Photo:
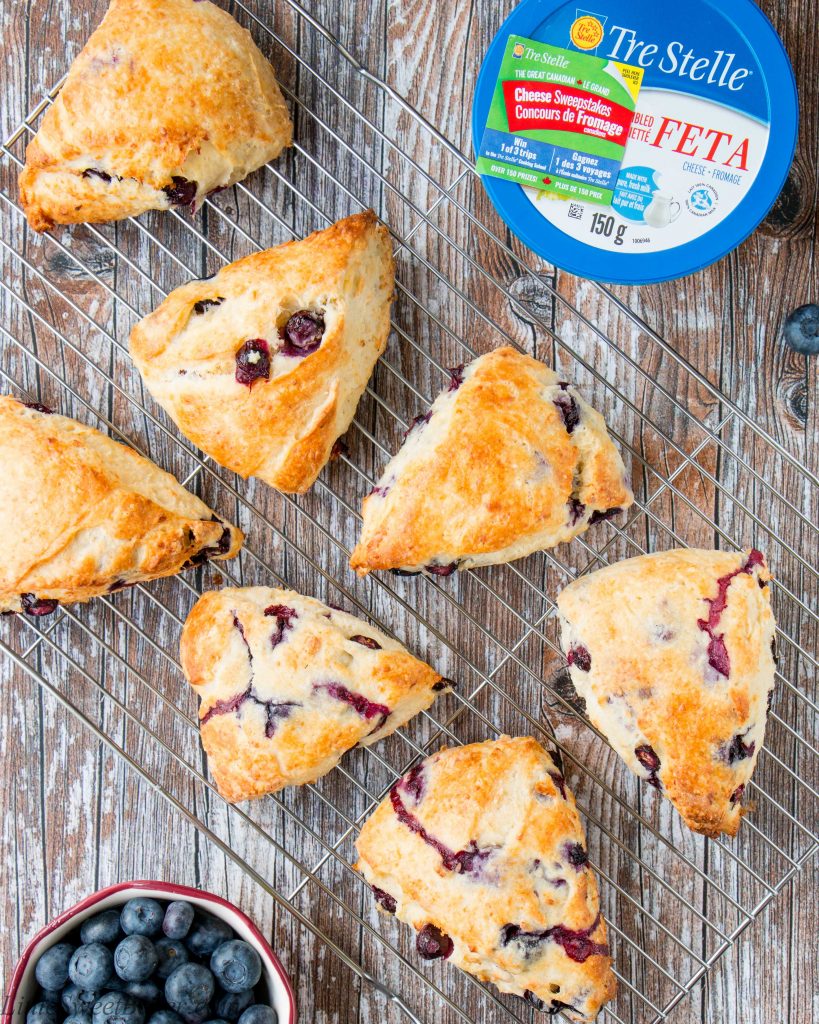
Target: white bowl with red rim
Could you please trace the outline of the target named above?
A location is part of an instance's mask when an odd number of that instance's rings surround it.
[[[295,998],[289,978],[270,946],[253,922],[239,909],[217,895],[185,886],[159,881],[136,880],[111,886],[94,893],[61,914],[42,929],[28,944],[14,969],[2,1013],[2,1024],[24,1024],[27,1011],[37,1000],[38,985],[35,978],[35,966],[40,956],[50,947],[78,928],[84,920],[104,910],[119,907],[135,896],[145,896],[164,901],[185,900],[197,908],[208,912],[229,924],[238,937],[249,943],[259,954],[263,967],[262,980],[266,983],[270,1004],[277,1012],[279,1024],[296,1024]]]

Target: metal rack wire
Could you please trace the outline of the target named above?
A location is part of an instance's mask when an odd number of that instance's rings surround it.
[[[621,990],[602,1018],[624,1024],[664,1021],[816,850],[816,564],[819,480],[605,288],[587,286],[588,314],[568,302],[552,272],[506,239],[480,198],[469,160],[380,78],[364,67],[295,0],[286,1],[298,49],[242,3],[237,12],[281,70],[297,126],[294,151],[227,193],[209,198],[195,218],[176,212],[33,238],[25,228],[14,185],[26,145],[60,82],[1,147],[0,376],[12,389],[111,432],[159,462],[245,530],[248,542],[239,559],[37,619],[17,617],[3,625],[2,652],[63,704],[354,972],[412,1020],[530,1020],[531,1009],[444,965],[420,969],[405,928],[377,917],[353,866],[356,831],[398,775],[439,745],[528,732],[560,747],[584,818]],[[147,395],[127,357],[128,329],[172,288],[244,254],[308,232],[369,204],[392,228],[399,273],[394,332],[348,435],[349,451],[326,470],[311,493],[295,499],[237,479],[192,448]],[[750,795],[756,805],[735,841],[708,842],[685,832],[668,805],[624,770],[583,716],[561,676],[553,597],[568,580],[621,557],[685,544],[763,547],[778,577],[774,595],[780,653],[777,694]],[[413,415],[429,404],[446,379],[446,370],[505,342],[562,366],[603,413],[633,470],[638,499],[622,525],[602,524],[570,545],[513,564],[437,579],[354,578],[345,564],[360,522],[359,505]],[[199,751],[194,699],[182,680],[176,656],[180,626],[199,593],[223,581],[290,585],[365,615],[461,683],[460,688],[378,747],[352,752],[337,771],[317,784],[240,807],[228,807],[214,793]],[[328,167],[311,154],[338,154]]]

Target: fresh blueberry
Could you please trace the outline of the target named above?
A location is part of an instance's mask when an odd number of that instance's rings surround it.
[[[223,943],[216,949],[211,958],[210,965],[212,972],[223,989],[228,992],[238,993],[254,987],[260,979],[262,967],[260,957],[252,946],[240,939],[235,939]]]
[[[159,959],[156,973],[159,978],[165,979],[180,965],[187,962],[189,958],[188,951],[182,942],[176,939],[162,938],[155,943],[155,949]]]
[[[798,308],[788,316],[784,326],[784,337],[789,346],[799,353],[805,355],[815,355],[819,353],[819,304],[807,304]]]
[[[144,897],[138,897],[128,901],[123,907],[120,918],[120,923],[123,931],[128,935],[135,934],[150,937],[156,935],[161,931],[164,915],[163,906],[156,900]]]
[[[89,1013],[83,1013],[79,1014],[73,1014],[66,1018],[65,1019],[64,1024],[92,1024],[92,1019]]]
[[[145,981],[133,981],[127,982],[125,989],[126,993],[146,1004],[154,1004],[160,1001],[162,993],[160,986],[152,980]]]
[[[213,974],[204,966],[192,963],[186,963],[176,968],[165,982],[165,995],[168,1005],[184,1017],[196,1015],[205,1011],[216,989]]]
[[[278,1024],[278,1016],[275,1010],[267,1005],[262,1004],[252,1006],[245,1010],[239,1018],[238,1024]]]
[[[101,993],[84,989],[74,983],[70,983],[62,989],[61,998],[62,1007],[68,1015],[75,1015],[90,1014]]]
[[[84,944],[93,943],[109,943],[118,941],[122,936],[120,925],[120,912],[111,908],[83,921],[80,931],[81,940]]]
[[[58,943],[45,951],[36,964],[35,973],[36,980],[43,988],[51,990],[60,990],[68,981],[68,966],[75,950],[74,946],[68,943]]]
[[[92,1019],[92,1024],[143,1024],[145,1017],[145,1008],[139,1000],[123,992],[107,992],[97,1000],[93,1008]]]
[[[158,955],[153,943],[145,935],[133,934],[127,936],[117,946],[114,953],[114,964],[117,975],[125,981],[143,981],[148,979],[157,967],[158,961]]]
[[[182,939],[187,935],[194,920],[194,907],[186,901],[173,901],[168,904],[162,924],[162,930],[169,939]]]
[[[168,1009],[161,1009],[154,1012],[148,1020],[147,1024],[184,1024],[183,1020],[180,1015],[173,1011]]]
[[[100,942],[93,942],[80,946],[74,953],[69,963],[68,973],[72,982],[81,988],[89,990],[99,990],[104,988],[106,983],[114,972],[114,963],[112,951]]]
[[[185,944],[190,952],[197,956],[211,955],[219,945],[233,937],[233,931],[224,921],[206,912],[202,911],[196,914],[193,926],[187,936]]]
[[[26,1024],[58,1024],[59,1018],[58,1009],[55,1003],[43,1001],[32,1006],[28,1011],[26,1018]]]
[[[237,993],[228,992],[222,995],[216,1001],[214,1009],[219,1018],[234,1023],[246,1009],[254,1003],[254,994],[252,989]]]
[[[432,924],[426,924],[418,933],[416,937],[416,948],[421,957],[428,960],[441,958],[446,959],[450,956],[454,948],[452,939]]]

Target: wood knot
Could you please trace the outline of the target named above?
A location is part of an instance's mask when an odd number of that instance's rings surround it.
[[[803,425],[807,424],[808,414],[808,388],[805,380],[798,380],[791,385],[787,390],[785,399],[788,408],[794,417]]]
[[[787,238],[796,237],[806,230],[812,231],[813,212],[811,206],[805,199],[814,192],[803,179],[803,173],[798,165],[794,164],[779,196],[760,229],[762,233],[770,237]]]
[[[525,274],[513,280],[509,287],[509,291],[521,306],[529,310],[537,318],[551,324],[554,311],[554,296],[548,289],[552,283],[550,279],[533,274]],[[519,308],[513,303],[513,310],[516,315],[523,319]]]

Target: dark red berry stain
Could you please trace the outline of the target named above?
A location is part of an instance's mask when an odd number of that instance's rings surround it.
[[[567,798],[565,775],[562,756],[559,750],[548,751],[557,771],[547,773],[555,785],[564,800]]]
[[[172,184],[163,188],[163,191],[172,205],[177,206],[189,206],[193,204],[195,200],[198,186],[196,181],[192,181],[180,176],[172,176]]]
[[[565,392],[558,395],[553,401],[561,416],[567,433],[571,435],[578,424],[580,420],[580,412],[576,401],[574,397]]]
[[[217,307],[224,302],[224,297],[218,296],[213,299],[204,299],[196,302],[193,307],[193,312],[198,315],[203,315],[208,309]]]
[[[452,954],[454,947],[452,939],[435,926],[427,923],[418,933],[416,939],[416,949],[421,957],[428,960],[439,959],[446,959]]]
[[[745,784],[743,783],[731,794],[730,798],[730,802],[732,805],[737,803],[741,800],[744,793],[745,788]]]
[[[411,433],[427,424],[430,420],[433,412],[429,409],[426,413],[416,416],[411,422],[408,428],[404,433],[403,438],[405,442]]]
[[[569,509],[569,524],[573,526],[577,524],[583,517],[587,506],[576,498],[577,497],[571,496],[568,503]]]
[[[293,629],[293,620],[298,618],[298,613],[292,608],[282,605],[273,605],[266,607],[263,614],[267,617],[276,617],[276,627],[271,636],[271,646],[275,648],[279,644],[283,641],[285,632]]]
[[[330,461],[337,461],[339,458],[349,456],[349,448],[346,442],[342,438],[338,438],[334,443],[331,449],[330,456]]]
[[[395,914],[397,907],[397,902],[394,897],[382,889],[375,886],[371,886],[372,891],[377,902],[384,910],[391,914]]]
[[[456,689],[456,683],[450,679],[441,677],[432,687],[432,691],[439,692],[449,688],[452,689]]]
[[[749,744],[745,744],[743,737],[737,734],[733,738],[724,751],[724,756],[730,766],[736,761],[743,760],[752,756],[755,751],[755,742],[753,741]]]
[[[190,558],[186,562],[182,568],[186,569],[201,566],[211,557],[217,557],[225,554],[230,550],[231,542],[231,531],[229,527],[225,526],[217,544],[203,548]],[[221,522],[221,520],[215,515],[211,515],[211,522]],[[194,538],[192,531],[189,531],[189,542],[193,544]]]
[[[413,577],[421,575],[421,571],[412,571],[394,568],[388,571],[393,575],[399,577]]]
[[[453,574],[457,571],[458,565],[457,561],[444,565],[432,564],[425,566],[425,571],[432,575],[442,577],[447,577]]]
[[[604,511],[595,510],[592,514],[589,521],[589,526],[595,525],[596,523],[610,519],[622,513],[622,509],[619,507],[614,507]]]
[[[313,684],[313,692],[325,692],[332,698],[349,705],[363,718],[367,721],[377,717],[379,718],[371,731],[375,732],[381,728],[391,713],[391,709],[385,705],[376,703],[371,701],[363,695],[350,690],[341,684],[337,683]]]
[[[380,644],[373,638],[362,635],[354,635],[349,638],[352,641],[372,650],[381,650],[382,648]]]
[[[717,597],[705,599],[709,606],[709,614],[707,619],[698,619],[697,626],[709,636],[708,659],[711,667],[726,678],[730,676],[730,657],[724,639],[724,634],[717,634],[716,630],[727,605],[729,587],[735,578],[742,574],[751,574],[756,566],[764,566],[764,555],[755,549],[750,552],[747,560],[741,567],[717,580]]]
[[[653,748],[648,744],[635,747],[635,755],[640,764],[644,767],[649,774],[647,781],[657,789],[661,789],[662,785],[657,775],[661,765],[660,759]]]
[[[588,862],[588,855],[581,843],[569,843],[564,847],[567,859],[570,864],[578,870],[584,867]]]
[[[21,594],[22,609],[25,614],[36,617],[44,616],[52,613],[59,607],[59,602],[54,599],[37,599],[34,594],[28,593]]]
[[[86,179],[94,178],[98,178],[104,182],[108,183],[114,180],[119,181],[123,180],[121,176],[113,175],[99,169],[93,168],[87,168],[82,173],[82,177]]]
[[[425,790],[425,767],[422,762],[412,768],[397,784],[404,792],[409,794],[413,799],[416,806],[420,803],[423,798]]]
[[[325,322],[323,312],[305,310],[301,310],[292,314],[280,331],[280,337],[283,343],[280,350],[281,354],[290,357],[306,357],[314,352],[320,347],[325,329]]]
[[[450,376],[450,381],[448,389],[449,392],[457,391],[463,383],[464,379],[464,365],[462,364],[456,367],[448,369]]]
[[[53,414],[53,410],[45,405],[35,402],[24,402],[23,404],[25,407],[44,414]]]
[[[524,955],[528,957],[545,941],[553,941],[560,945],[568,957],[577,963],[583,963],[593,955],[608,955],[609,949],[607,945],[594,942],[590,937],[599,924],[601,916],[599,912],[591,926],[582,930],[573,930],[560,925],[538,932],[524,932],[519,925],[507,924],[501,930],[501,945],[506,946],[515,941],[524,949]]]
[[[570,666],[574,665],[580,670],[584,672],[589,672],[591,668],[591,656],[587,649],[580,645],[569,648],[567,656],[567,661]]]
[[[415,815],[408,810],[401,797],[400,788],[407,788],[411,793],[413,782],[408,781],[405,787],[401,781],[393,787],[390,794],[391,802],[396,815],[401,822],[428,845],[437,851],[445,868],[455,873],[468,875],[474,878],[480,877],[484,862],[494,853],[494,848],[480,849],[472,839],[465,849],[456,852],[452,850],[428,832]]]
[[[270,368],[270,350],[267,342],[262,339],[253,339],[245,342],[238,350],[235,357],[236,362],[235,381],[250,388],[259,380],[269,380]]]

